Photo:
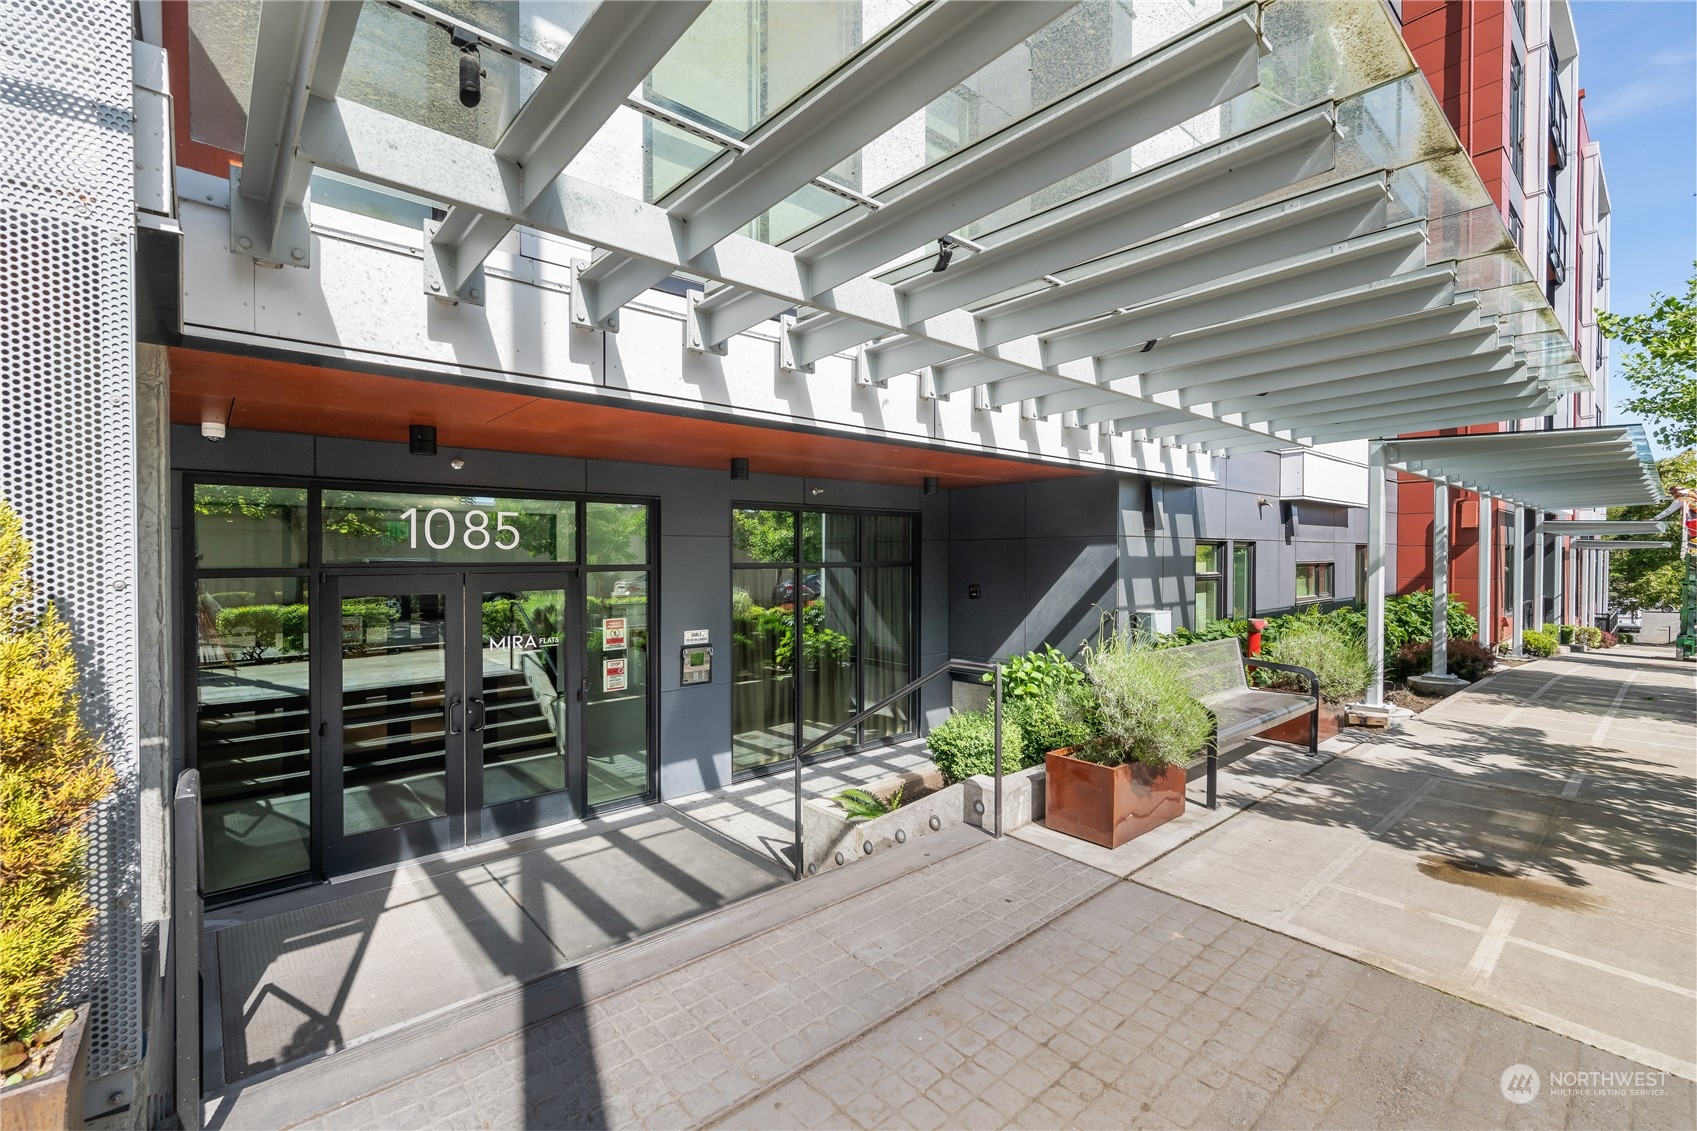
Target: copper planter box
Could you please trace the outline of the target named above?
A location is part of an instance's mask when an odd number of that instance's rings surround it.
[[[1257,737],[1295,744],[1307,747],[1309,740],[1310,717],[1303,715],[1257,733]],[[1322,700],[1320,706],[1318,736],[1317,741],[1323,742],[1337,734],[1346,723],[1347,710],[1343,705],[1330,703]]]
[[[85,1039],[88,1005],[77,1008],[75,1018],[60,1037],[46,1072],[0,1091],[0,1131],[46,1131],[84,1127],[87,1044]]]
[[[1074,758],[1064,751],[1053,751],[1046,754],[1044,822],[1048,828],[1112,849],[1183,814],[1185,807],[1186,774],[1183,767],[1173,766],[1157,770],[1137,762],[1110,767]]]

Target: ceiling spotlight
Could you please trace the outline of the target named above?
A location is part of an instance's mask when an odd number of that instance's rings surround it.
[[[234,397],[220,409],[208,406],[204,411],[201,426],[201,437],[208,443],[219,443],[226,438],[229,421],[233,415]]]
[[[437,451],[437,431],[434,426],[422,424],[414,424],[409,426],[409,453],[415,455],[435,455]]]
[[[459,100],[464,107],[473,108],[479,104],[481,97],[481,80],[484,75],[481,67],[477,46],[477,36],[464,28],[455,28],[450,32],[451,42],[460,51],[459,64]]]
[[[809,492],[812,497],[817,497],[823,495],[825,490],[823,487],[812,487]]]
[[[940,486],[938,476],[925,476],[922,481],[922,493],[926,496],[939,494]]]
[[[461,458],[456,458],[450,461],[450,467],[454,470],[458,471],[463,469],[465,466],[465,461]]]
[[[730,475],[733,480],[747,480],[749,476],[749,461],[745,458],[733,458],[730,462]]]

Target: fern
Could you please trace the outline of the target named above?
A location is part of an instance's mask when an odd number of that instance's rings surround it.
[[[833,799],[849,816],[850,820],[870,820],[895,811],[901,804],[903,790],[900,786],[887,802],[866,790],[858,788],[849,788],[836,795]]]

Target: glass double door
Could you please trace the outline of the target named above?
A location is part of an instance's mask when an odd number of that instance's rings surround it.
[[[325,871],[332,875],[390,863],[574,818],[583,811],[585,778],[582,733],[583,662],[580,579],[574,570],[522,573],[426,571],[401,575],[326,576],[318,638],[341,646],[322,649],[319,788],[315,792],[323,835]]]

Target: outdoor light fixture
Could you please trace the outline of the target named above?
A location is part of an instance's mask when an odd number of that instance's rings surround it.
[[[477,39],[473,33],[462,28],[455,28],[450,33],[451,43],[460,50],[459,65],[459,100],[464,107],[473,108],[479,104],[481,97],[481,80],[483,73],[477,48]]]
[[[942,236],[937,238],[938,250],[937,258],[931,273],[940,273],[945,271],[951,262],[953,249],[958,246],[957,242],[947,236]]]
[[[937,494],[940,488],[938,477],[932,476],[925,476],[922,481],[922,493],[927,496]]]
[[[414,424],[409,426],[409,453],[415,455],[435,455],[437,451],[437,431],[434,426],[421,424]]]
[[[810,495],[813,497],[817,497],[824,494],[825,489],[821,487],[810,488]]]
[[[209,407],[204,413],[201,428],[202,438],[209,443],[219,443],[226,438],[229,419],[233,415],[234,398],[220,411]]]
[[[452,469],[457,471],[462,470],[465,466],[465,461],[460,458],[456,458],[450,461],[450,466]]]
[[[749,461],[745,458],[733,458],[731,462],[730,475],[733,480],[747,480],[749,476]]]

